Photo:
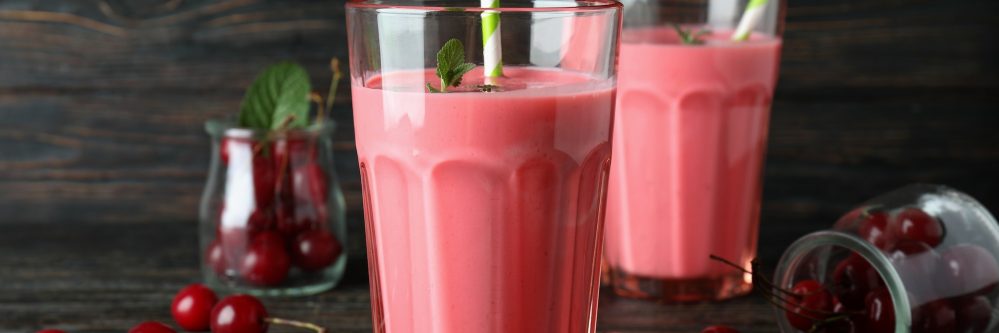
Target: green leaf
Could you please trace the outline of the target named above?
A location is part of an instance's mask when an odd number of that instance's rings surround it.
[[[436,74],[441,80],[441,85],[440,92],[446,92],[447,87],[455,87],[460,85],[462,80],[462,76],[475,68],[475,64],[465,62],[464,46],[459,40],[452,38],[445,43],[437,54],[437,63]],[[435,91],[428,84],[428,88],[431,92]]]
[[[673,27],[680,39],[682,44],[691,45],[701,45],[705,43],[702,38],[703,36],[711,33],[711,31],[704,29],[696,31],[696,32],[682,28],[679,24],[673,24]]]
[[[309,122],[310,95],[311,87],[308,75],[304,68],[294,63],[286,61],[272,65],[260,73],[248,89],[244,97],[239,116],[239,126],[263,130],[278,130],[286,118],[293,117],[292,121],[288,124],[288,128],[305,127]]]
[[[426,83],[426,88],[432,93],[440,93],[444,91],[442,91],[433,87],[430,83]]]
[[[462,63],[455,68],[451,74],[452,80],[450,86],[456,87],[460,85],[462,80],[463,75],[464,75],[476,67],[475,64],[469,63]]]

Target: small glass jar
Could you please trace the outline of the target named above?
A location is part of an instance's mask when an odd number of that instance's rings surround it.
[[[777,267],[772,292],[785,307],[776,311],[781,332],[807,332],[806,324],[822,322],[826,332],[992,332],[996,331],[995,312],[999,281],[999,226],[993,216],[980,204],[968,195],[943,186],[913,185],[874,198],[841,217],[831,229],[809,234],[793,243],[783,255]],[[810,280],[817,281],[822,290],[810,293],[795,292]],[[780,297],[796,299],[801,302],[781,302]]]
[[[232,291],[264,296],[287,296],[314,294],[333,288],[342,277],[346,261],[346,237],[343,195],[333,168],[332,141],[333,123],[329,121],[304,129],[270,133],[235,127],[231,121],[213,120],[205,124],[212,143],[212,161],[200,208],[200,241],[202,257],[202,273],[207,284]]]

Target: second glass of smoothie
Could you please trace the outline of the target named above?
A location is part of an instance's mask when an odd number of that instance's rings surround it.
[[[713,254],[749,267],[756,252],[763,163],[771,103],[777,77],[781,45],[782,1],[708,0],[625,0],[625,17],[620,58],[620,76],[614,134],[614,153],[609,192],[605,256],[608,281],[618,295],[678,302],[723,299],[747,293],[751,288],[751,278],[709,259]],[[732,40],[747,6],[760,5],[753,27],[742,41]]]
[[[611,146],[620,4],[613,1],[502,1],[502,7],[484,10],[478,1],[353,0],[347,3],[355,132],[363,187],[374,332],[405,333],[501,333],[579,333],[595,331],[599,265]],[[439,53],[452,40],[460,41],[468,71],[456,85],[442,84]],[[492,76],[496,55],[502,56],[502,75]],[[484,29],[491,14],[502,29]]]

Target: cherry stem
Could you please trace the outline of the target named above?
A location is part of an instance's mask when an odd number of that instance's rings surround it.
[[[797,297],[803,296],[778,288],[776,288],[775,284],[761,274],[757,274],[744,268],[740,265],[721,257],[711,254],[713,255],[708,256],[713,260],[719,261],[736,269],[752,276],[754,281],[758,278],[763,281],[763,286],[768,289],[773,288],[784,294]]]
[[[737,264],[724,258],[711,254],[710,258],[735,268],[740,271],[752,275],[754,288],[759,291],[768,303],[777,308],[786,311],[790,310],[785,304],[797,306],[803,311],[797,311],[795,315],[821,323],[826,321],[829,318],[816,318],[810,314],[827,315],[832,315],[837,313],[823,310],[800,307],[801,297],[809,295],[800,295],[783,289],[778,287],[770,280],[754,271],[759,271],[760,264],[756,260],[752,261],[753,271],[748,270]]]
[[[331,82],[327,96],[325,108],[327,113],[332,113],[332,109],[336,98],[336,92],[338,89],[338,85],[342,78],[343,74],[340,69],[339,64],[339,59],[335,57],[330,60],[330,68],[332,72],[332,77]]]
[[[277,318],[271,318],[269,317],[264,319],[264,321],[271,324],[282,325],[290,326],[299,328],[308,329],[320,333],[325,333],[328,331],[322,327],[315,324],[304,322],[292,320]]]
[[[270,131],[267,134],[264,140],[254,145],[253,149],[253,153],[256,154],[260,152],[264,146],[264,144],[272,140],[273,140],[275,133],[284,132],[295,118],[296,115],[290,114],[284,118],[276,130]]]
[[[322,96],[318,92],[312,91],[314,92],[310,92],[309,98],[312,103],[315,103],[316,107],[316,123],[321,123],[324,118],[324,109],[323,105],[324,105]]]

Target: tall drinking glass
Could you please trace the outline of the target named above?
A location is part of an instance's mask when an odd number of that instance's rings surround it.
[[[751,278],[708,259],[711,253],[748,266],[756,254],[762,171],[771,103],[777,76],[781,45],[783,0],[635,0],[625,1],[625,17],[620,58],[620,72],[608,206],[605,255],[610,283],[618,295],[667,301],[695,301],[724,299],[747,293],[751,288]],[[732,40],[739,34],[746,40]]]
[[[352,0],[347,3],[348,31],[355,131],[363,187],[374,331],[394,333],[593,332],[595,327],[599,265],[610,156],[621,4],[608,0],[572,1],[503,0],[501,6],[484,10],[478,0]],[[471,69],[452,87],[453,74]]]

